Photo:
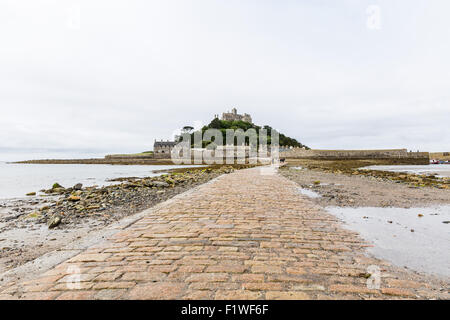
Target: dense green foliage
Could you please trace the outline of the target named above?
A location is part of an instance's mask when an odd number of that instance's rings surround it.
[[[259,133],[261,129],[265,129],[267,133],[267,142],[269,146],[271,143],[271,133],[273,129],[267,125],[261,127],[248,122],[242,121],[231,121],[221,120],[216,118],[211,121],[209,125],[205,126],[201,129],[202,135],[203,137],[204,132],[209,129],[217,129],[221,131],[223,139],[223,144],[227,143],[226,142],[226,130],[229,129],[236,130],[240,129],[245,132],[249,129],[255,129],[257,136],[257,140],[259,144]],[[279,146],[306,147],[304,148],[309,149],[308,147],[299,142],[295,139],[288,137],[281,133],[279,133]],[[211,144],[212,141],[202,141],[202,147],[205,147]],[[194,140],[194,136],[195,132],[191,132],[191,139],[193,145]],[[249,139],[247,136],[245,140],[248,145]],[[234,144],[237,145],[237,139],[235,139]]]

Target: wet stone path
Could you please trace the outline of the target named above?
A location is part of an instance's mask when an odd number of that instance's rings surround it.
[[[29,281],[8,284],[0,289],[0,299],[397,299],[450,299],[448,282],[417,274],[405,269],[391,266],[388,262],[370,257],[364,252],[367,244],[354,232],[347,230],[339,220],[301,195],[294,183],[279,175],[253,168],[225,175],[180,196],[155,210],[149,209],[145,216],[127,228]]]

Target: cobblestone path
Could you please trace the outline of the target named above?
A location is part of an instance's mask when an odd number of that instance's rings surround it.
[[[261,168],[253,168],[222,176],[170,202],[156,210],[149,210],[146,216],[111,238],[88,249],[30,281],[10,284],[0,289],[0,299],[251,299],[357,299],[434,298],[449,299],[448,283],[420,275],[404,269],[391,266],[386,262],[365,255],[366,243],[355,233],[345,229],[340,221],[298,193],[294,183],[281,176],[261,174]],[[367,282],[376,286],[376,272],[368,279],[368,266],[380,269],[380,287],[367,286]]]

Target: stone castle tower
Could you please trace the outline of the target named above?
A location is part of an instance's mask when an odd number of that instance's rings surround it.
[[[250,115],[246,113],[245,113],[242,115],[237,113],[237,109],[236,108],[232,108],[231,112],[227,112],[222,114],[222,120],[233,121],[243,121],[247,122],[252,123],[252,119]]]

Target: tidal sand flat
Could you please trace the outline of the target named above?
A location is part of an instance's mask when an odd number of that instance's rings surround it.
[[[417,187],[407,182],[392,180],[381,175],[377,177],[347,173],[335,173],[318,169],[312,170],[292,166],[280,169],[280,173],[299,184],[300,190],[299,194],[308,196],[311,200],[325,208],[345,222],[347,227],[359,233],[374,245],[368,252],[401,267],[405,266],[418,272],[423,272],[436,275],[448,279],[450,275],[450,257],[447,252],[450,247],[450,190],[436,187]]]
[[[331,206],[354,207],[397,207],[404,208],[417,207],[442,204],[443,205],[450,204],[450,190],[433,187],[419,187],[402,181],[394,180],[380,176],[381,177],[370,176],[348,173],[339,173],[327,172],[319,170],[310,170],[306,168],[298,169],[287,167],[280,170],[281,174],[298,183],[301,188],[319,193],[321,196],[314,201],[325,207]]]
[[[352,208],[328,207],[327,210],[343,220],[350,229],[358,232],[366,239],[370,241],[375,245],[367,250],[376,256],[392,262],[396,265],[403,266],[422,272],[450,278],[450,205],[438,206],[406,209],[391,207],[386,208],[368,207]]]

